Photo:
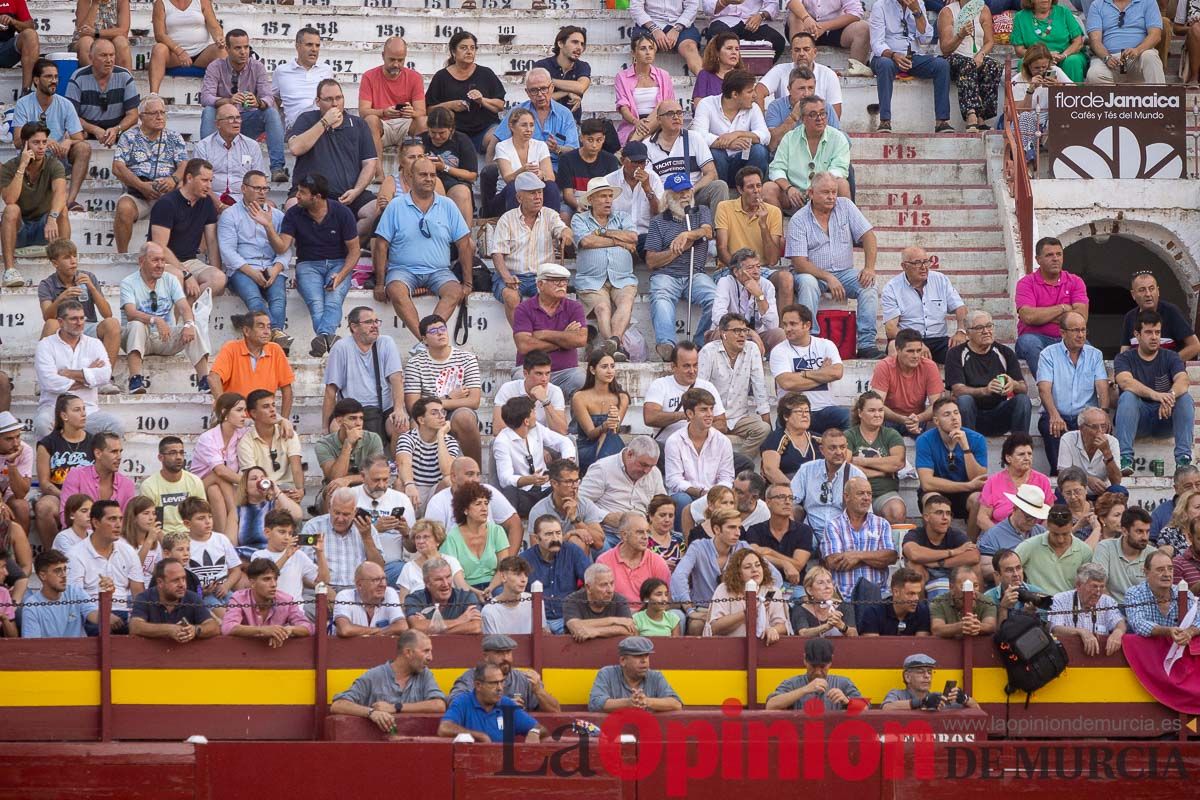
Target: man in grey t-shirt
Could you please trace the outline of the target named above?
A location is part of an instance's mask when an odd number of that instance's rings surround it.
[[[368,718],[384,733],[395,732],[395,713],[443,713],[446,708],[446,695],[440,690],[429,668],[433,658],[431,638],[420,631],[407,630],[397,640],[397,655],[393,660],[372,668],[357,678],[349,688],[335,695],[329,712]]]
[[[829,674],[833,658],[834,647],[830,639],[816,638],[807,641],[805,647],[805,661],[806,673],[784,680],[769,696],[765,706],[767,710],[801,710],[811,697],[819,698],[827,711],[844,710],[852,699],[863,697],[852,681],[845,677]]]
[[[352,398],[362,404],[364,411],[364,427],[380,436],[387,452],[392,453],[395,438],[389,435],[389,423],[396,434],[406,431],[410,424],[404,404],[395,401],[403,398],[403,374],[401,357],[392,336],[381,336],[381,319],[371,307],[357,306],[349,312],[347,319],[351,336],[340,340],[330,348],[324,378],[325,388],[322,406],[322,421],[330,420],[335,405],[339,399]]]
[[[660,671],[650,669],[650,656],[654,650],[653,642],[648,638],[640,636],[633,636],[623,639],[618,646],[619,664],[606,666],[598,671],[590,693],[588,707],[591,712],[612,711],[624,708],[637,708],[648,711],[665,712],[682,710],[684,704]]]
[[[539,675],[531,670],[513,669],[513,653],[517,646],[515,640],[504,634],[485,635],[482,641],[483,661],[499,667],[504,676],[503,695],[511,699],[527,711],[540,710],[556,714],[560,709],[559,701],[547,692]],[[474,691],[474,669],[468,669],[454,682],[449,695],[451,701],[460,694]]]

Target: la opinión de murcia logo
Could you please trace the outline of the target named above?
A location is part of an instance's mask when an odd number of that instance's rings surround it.
[[[1066,147],[1054,160],[1051,168],[1054,178],[1095,179],[1178,179],[1184,176],[1184,163],[1176,148],[1166,142],[1148,142],[1144,147],[1133,130],[1124,126],[1114,125],[1100,129],[1090,145],[1073,145]],[[1121,97],[1120,100],[1145,100],[1150,98]]]
[[[1096,92],[1080,93],[1071,93],[1063,92],[1058,95],[1058,102],[1063,109],[1079,108],[1122,109],[1180,109],[1181,102],[1180,95],[1156,94],[1133,95],[1112,93],[1104,94]]]

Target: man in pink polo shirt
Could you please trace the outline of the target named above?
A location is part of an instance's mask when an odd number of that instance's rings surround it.
[[[94,500],[115,500],[123,512],[126,506],[135,494],[135,487],[131,479],[120,473],[123,450],[123,441],[120,435],[105,430],[94,435],[91,444],[94,461],[92,465],[76,467],[69,472],[61,488],[64,510],[60,510],[60,521],[65,528],[68,524],[65,515],[65,500],[75,493],[84,494]]]
[[[871,389],[883,398],[885,405],[885,425],[905,436],[914,438],[920,434],[933,417],[933,403],[944,393],[945,387],[936,363],[924,355],[926,347],[919,331],[906,328],[900,330],[895,339],[895,354],[878,362],[871,379]]]
[[[1061,242],[1057,238],[1048,237],[1038,240],[1035,249],[1038,269],[1020,279],[1016,286],[1015,301],[1018,317],[1017,340],[1014,348],[1019,359],[1024,360],[1032,372],[1036,373],[1041,350],[1063,339],[1059,323],[1066,312],[1075,311],[1087,319],[1089,303],[1085,284],[1082,278],[1063,270],[1064,252]]]
[[[596,559],[596,563],[606,565],[612,570],[615,580],[615,591],[628,601],[631,611],[641,610],[640,591],[643,582],[651,577],[670,583],[670,570],[665,561],[660,555],[647,549],[649,540],[650,526],[647,517],[638,512],[627,512],[622,516],[618,530],[621,540],[619,545],[604,552]]]

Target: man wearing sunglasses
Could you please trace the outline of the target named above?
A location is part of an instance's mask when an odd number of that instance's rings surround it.
[[[87,141],[77,112],[69,100],[57,92],[60,80],[57,64],[47,59],[38,59],[33,66],[33,91],[19,99],[14,107],[12,123],[14,147],[19,150],[22,144],[19,132],[24,124],[35,121],[45,124],[50,130],[49,151],[71,171],[67,197],[68,211],[83,212],[83,207],[76,201],[90,163],[91,147]]]
[[[792,479],[791,486],[795,504],[805,512],[805,520],[819,540],[824,537],[830,522],[842,513],[844,493],[848,492],[847,486],[852,479],[859,478],[866,480],[866,476],[861,469],[850,463],[850,451],[845,432],[839,428],[830,428],[822,433],[820,445],[822,458],[803,464]]]
[[[133,77],[125,68],[116,66],[116,49],[110,40],[96,36],[90,47],[91,65],[79,69],[70,77],[66,96],[75,107],[85,133],[105,147],[114,147],[121,133],[137,125],[140,96]]]
[[[1093,3],[1087,8],[1086,25],[1092,56],[1086,79],[1089,84],[1139,83],[1162,84],[1166,82],[1164,67],[1158,50],[1163,34],[1162,14],[1155,0],[1109,0]]]

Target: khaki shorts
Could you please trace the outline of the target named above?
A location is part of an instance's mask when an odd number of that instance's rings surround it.
[[[385,120],[381,119],[382,125],[381,143],[383,147],[399,146],[403,140],[407,137],[413,120],[405,118],[396,118],[398,119]]]
[[[148,201],[138,196],[128,193],[124,193],[117,199],[127,198],[133,202],[137,210],[137,215],[136,219],[140,221],[148,218],[150,213],[151,205]]]
[[[618,289],[613,287],[607,280],[602,288],[596,291],[585,291],[577,292],[577,298],[584,308],[586,317],[592,315],[596,307],[602,304],[607,306],[610,310],[624,301],[632,303],[637,294],[637,286],[635,285]]]

